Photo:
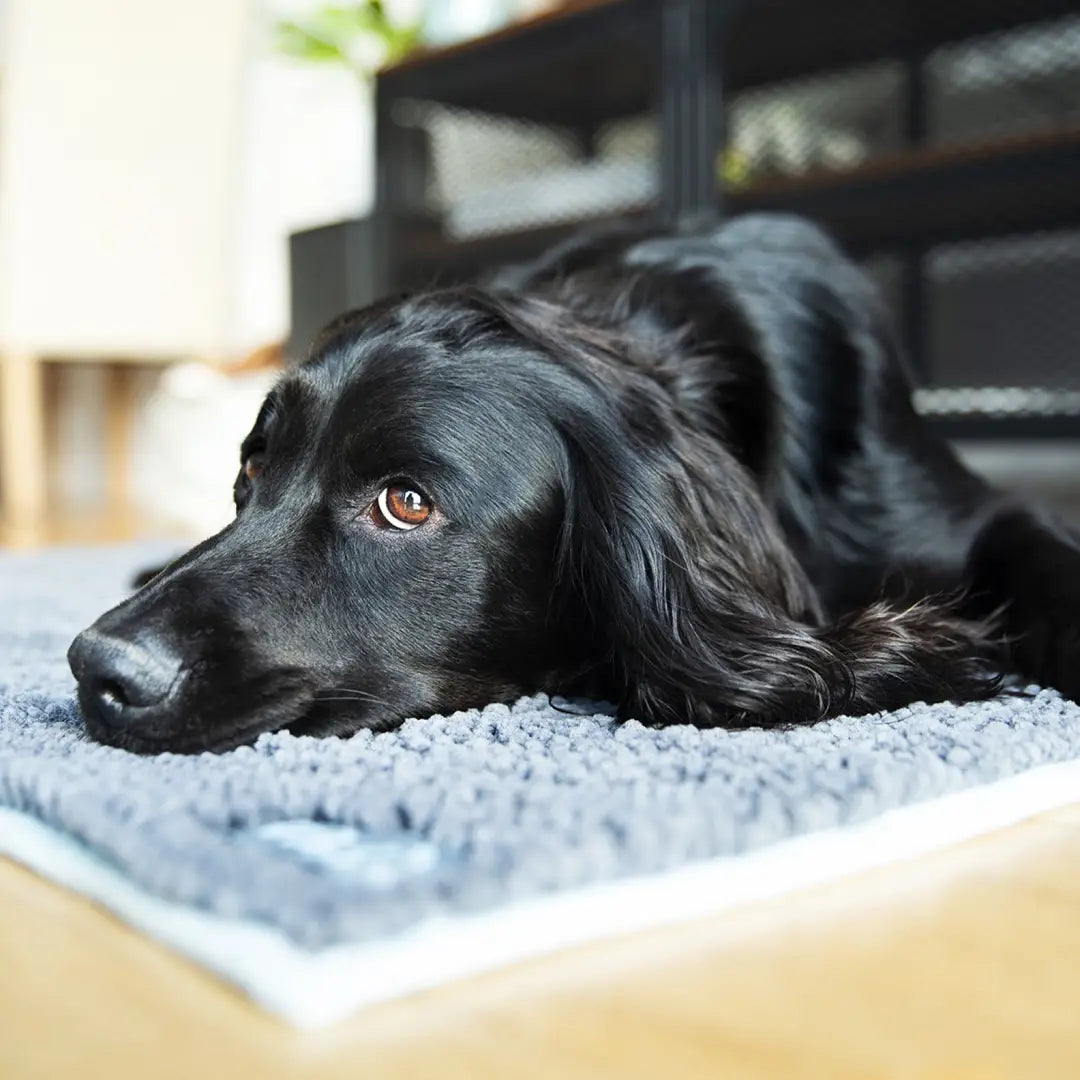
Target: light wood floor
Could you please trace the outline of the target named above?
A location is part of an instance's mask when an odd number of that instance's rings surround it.
[[[28,535],[21,535],[7,522],[0,518],[0,548],[33,549],[55,545],[104,545],[139,540],[162,539],[176,540],[178,551],[185,545],[178,527],[165,522],[155,522],[132,510],[112,509],[98,511],[51,513],[44,516],[35,531]],[[203,537],[193,535],[185,542],[190,545]]]
[[[713,920],[573,951],[375,1008],[328,1032],[301,1034],[283,1028],[216,981],[82,901],[0,859],[0,1076],[5,1080],[36,1078],[360,1078],[659,1078],[685,1080],[732,1078],[917,1078],[921,1080],[1049,1080],[1080,1077],[1080,806],[1046,815],[947,851]]]

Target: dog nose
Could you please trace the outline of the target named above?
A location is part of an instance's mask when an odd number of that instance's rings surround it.
[[[132,711],[157,705],[165,698],[175,683],[180,673],[180,660],[163,649],[112,635],[90,628],[77,636],[68,651],[69,665],[79,685],[79,700],[84,710],[92,710],[96,718],[108,727],[120,727]]]

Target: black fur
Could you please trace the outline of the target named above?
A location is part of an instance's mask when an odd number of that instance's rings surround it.
[[[972,476],[913,413],[905,375],[871,285],[817,230],[795,219],[759,216],[739,219],[708,235],[617,233],[579,239],[479,287],[435,291],[342,316],[320,336],[307,363],[285,376],[270,396],[243,448],[262,463],[258,480],[237,477],[237,520],[170,566],[75,641],[70,654],[88,727],[96,738],[141,751],[224,749],[276,728],[322,734],[393,726],[406,717],[462,708],[542,690],[612,699],[622,715],[655,724],[776,725],[889,709],[917,700],[973,700],[997,693],[1003,671],[1080,693],[1080,550],[1073,536]],[[432,499],[437,511],[410,533],[377,527],[368,510],[383,486],[405,477]]]

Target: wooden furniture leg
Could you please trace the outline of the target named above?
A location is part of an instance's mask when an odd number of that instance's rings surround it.
[[[50,521],[64,501],[60,474],[61,450],[61,416],[64,374],[62,363],[50,360],[41,364],[43,432],[46,475],[46,516]]]
[[[125,520],[131,514],[130,481],[130,458],[137,400],[137,373],[130,364],[116,363],[107,367],[105,437],[106,488],[106,504],[109,515],[115,520]]]
[[[25,353],[7,353],[0,357],[0,503],[6,540],[17,547],[40,541],[44,527],[47,481],[45,458],[44,409],[42,386],[42,365],[39,357]]]

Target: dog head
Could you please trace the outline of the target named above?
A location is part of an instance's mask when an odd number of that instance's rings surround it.
[[[140,751],[224,749],[280,727],[320,733],[389,726],[405,717],[502,700],[553,685],[580,659],[579,632],[558,626],[553,604],[567,460],[551,415],[556,402],[584,394],[575,376],[517,334],[494,298],[462,291],[388,305],[344,317],[323,332],[310,361],[285,376],[270,394],[242,448],[242,464],[235,483],[236,518],[229,526],[179,559],[77,638],[69,654],[87,727],[96,738]]]

